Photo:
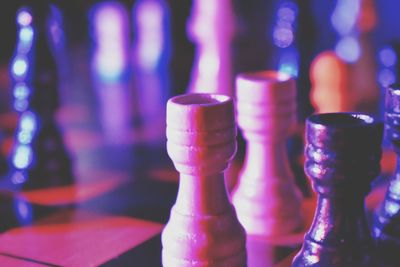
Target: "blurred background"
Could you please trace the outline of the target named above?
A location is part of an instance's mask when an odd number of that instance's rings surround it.
[[[367,0],[347,1],[343,0],[327,1],[308,0],[304,1],[264,1],[258,0],[246,1],[234,0],[231,7],[233,17],[224,23],[211,27],[210,31],[222,26],[230,25],[233,33],[228,45],[231,49],[232,77],[239,72],[259,70],[267,68],[282,69],[298,77],[299,97],[299,116],[301,120],[316,109],[310,103],[309,92],[311,87],[310,80],[310,64],[322,52],[328,50],[336,51],[340,58],[346,63],[354,64],[360,58],[360,49],[367,46],[362,53],[369,53],[368,57],[375,70],[374,77],[370,77],[371,73],[366,70],[361,71],[361,76],[367,76],[380,85],[379,76],[382,63],[379,57],[381,50],[386,47],[397,56],[397,44],[400,40],[400,29],[397,15],[400,5],[396,0],[379,1]],[[69,1],[54,1],[61,13],[63,34],[65,38],[65,52],[68,56],[64,57],[63,66],[67,71],[73,69],[79,60],[88,73],[96,45],[93,13],[97,4],[118,2],[124,10],[125,35],[130,57],[134,54],[135,45],[142,30],[138,28],[135,6],[145,1],[85,1],[71,0]],[[167,53],[166,66],[169,96],[186,92],[191,83],[191,75],[196,59],[196,47],[202,42],[190,35],[188,21],[196,16],[191,11],[194,6],[193,1],[154,1],[161,4],[163,9],[161,16],[164,16],[162,34],[168,44],[160,53]],[[16,20],[16,12],[23,2],[19,1],[5,1],[0,10],[0,51],[2,111],[6,109],[4,98],[10,88],[7,69],[16,50],[18,30]],[[285,13],[285,6],[294,12],[292,15]],[[131,71],[134,66],[131,62],[127,68]],[[212,5],[212,1],[204,1],[205,5]],[[82,79],[89,79],[84,75],[81,71]],[[276,30],[281,24],[283,31]],[[150,21],[154,21],[150,14]],[[199,17],[201,12],[196,12]],[[288,33],[287,29],[293,31]]]

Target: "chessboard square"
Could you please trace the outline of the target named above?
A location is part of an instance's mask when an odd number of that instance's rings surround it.
[[[123,173],[106,171],[92,171],[89,173],[83,173],[78,176],[75,184],[71,185],[38,189],[21,192],[22,197],[31,203],[41,205],[49,206],[66,205],[85,202],[109,192],[119,187],[128,181],[129,181],[129,177]]]
[[[24,259],[15,258],[10,256],[4,256],[0,255],[0,266],[15,267],[36,267],[47,266],[49,265],[37,263],[29,261],[24,260]]]
[[[127,217],[113,216],[92,213],[84,211],[74,210],[71,210],[58,213],[32,226],[11,229],[0,236],[0,253],[13,255],[62,266],[97,266],[107,261],[120,255],[126,251],[133,248],[161,232],[163,225],[156,223]]]

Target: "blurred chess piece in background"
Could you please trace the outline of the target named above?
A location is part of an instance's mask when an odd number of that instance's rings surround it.
[[[145,135],[156,141],[160,141],[164,142],[165,135],[163,130],[165,126],[165,106],[168,99],[171,95],[169,66],[171,53],[171,43],[170,12],[168,4],[165,0],[141,0],[136,1],[132,9],[133,42],[132,51],[132,68],[134,92],[134,109],[145,132]]]
[[[17,14],[17,23],[19,30],[17,44],[14,56],[10,65],[10,74],[12,82],[14,101],[14,108],[19,114],[19,118],[9,162],[9,173],[6,179],[14,187],[33,188],[72,184],[73,180],[71,161],[64,145],[62,135],[56,121],[55,115],[60,105],[59,92],[59,84],[57,66],[54,55],[54,47],[52,33],[49,27],[53,19],[52,6],[46,1],[37,1],[21,8]]]
[[[353,93],[349,87],[350,85],[350,79],[349,66],[332,51],[326,51],[319,54],[313,61],[310,68],[310,78],[311,82],[310,101],[314,108],[316,113],[341,112],[353,110],[355,108],[352,98]]]
[[[195,59],[193,64],[190,84],[188,90],[191,92],[215,93],[233,96],[232,56],[231,44],[235,30],[235,19],[231,0],[221,0],[217,1],[211,0],[194,0],[192,6],[192,11],[187,26],[188,37],[195,43],[196,47]]]
[[[101,127],[108,142],[116,142],[128,138],[127,135],[132,120],[131,103],[132,96],[130,90],[129,46],[130,42],[129,14],[125,6],[115,1],[103,1],[93,6],[90,12],[90,18],[93,42],[93,48],[91,64],[91,69],[92,81],[98,106],[97,112]]]

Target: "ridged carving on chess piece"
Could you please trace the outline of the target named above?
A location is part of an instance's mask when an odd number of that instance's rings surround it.
[[[246,265],[245,232],[237,219],[235,211],[229,200],[225,186],[223,173],[236,151],[236,131],[233,102],[230,97],[221,95],[203,94],[189,94],[171,98],[167,104],[167,150],[176,168],[180,173],[179,187],[176,202],[171,211],[170,218],[162,233],[162,261],[164,267],[184,267],[188,266],[205,267],[242,267]]]
[[[355,113],[328,113],[309,116],[307,120],[306,127],[307,144],[305,150],[306,157],[305,166],[305,171],[312,180],[314,189],[318,195],[318,200],[313,222],[305,236],[303,245],[300,251],[294,259],[292,266],[297,267],[310,266],[317,267],[327,267],[374,266],[373,247],[373,241],[366,221],[364,200],[370,189],[370,183],[380,172],[382,125],[367,115]]]
[[[398,263],[400,259],[400,255],[395,255],[400,249],[400,164],[397,162],[397,167],[395,172],[392,177],[383,203],[375,216],[373,232],[374,237],[376,238],[380,253],[382,253],[383,259],[394,260]],[[388,88],[386,94],[386,103],[385,124],[388,137],[391,141],[398,158],[400,153],[400,85],[396,84]],[[385,257],[386,253],[389,257]]]
[[[239,183],[232,196],[232,201],[237,211],[239,220],[249,234],[268,236],[289,233],[299,229],[302,225],[301,206],[301,195],[294,182],[294,178],[289,166],[286,145],[286,140],[288,136],[290,127],[295,122],[296,106],[296,92],[295,81],[288,75],[272,71],[266,71],[239,75],[236,82],[238,124],[247,142],[247,147],[244,165],[239,178]]]

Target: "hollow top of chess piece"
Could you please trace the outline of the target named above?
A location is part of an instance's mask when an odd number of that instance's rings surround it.
[[[351,194],[359,193],[364,196],[370,189],[370,182],[380,173],[380,165],[382,130],[382,124],[377,122],[375,119],[367,115],[358,113],[327,113],[313,115],[308,118],[306,124],[306,133],[307,143],[305,151],[306,156],[305,169],[306,173],[313,179],[315,191],[323,195],[328,195],[348,192]]]
[[[245,73],[238,75],[236,82],[236,90],[238,119],[238,123],[243,131],[245,138],[254,141],[262,141],[268,139],[278,139],[285,140],[290,128],[296,120],[296,87],[294,79],[289,75],[275,71],[259,71],[261,72]]]
[[[167,150],[169,155],[173,161],[176,168],[179,172],[186,174],[201,175],[205,175],[222,172],[227,167],[228,161],[232,159],[236,151],[236,131],[233,100],[229,96],[210,94],[187,94],[174,97],[169,100],[167,104]]]

